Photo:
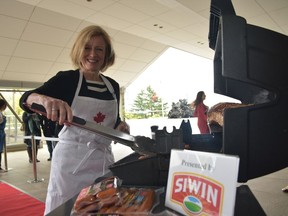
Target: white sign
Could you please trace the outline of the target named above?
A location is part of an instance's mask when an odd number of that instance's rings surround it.
[[[165,206],[185,215],[198,215],[229,216],[234,215],[237,182],[239,163],[239,157],[235,156],[230,156],[222,154],[185,150],[172,150],[171,154],[169,171],[166,195]]]

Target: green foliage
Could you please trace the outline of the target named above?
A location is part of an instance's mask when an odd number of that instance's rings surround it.
[[[160,97],[158,97],[157,93],[153,90],[151,86],[148,86],[145,90],[141,90],[139,94],[137,95],[130,112],[126,113],[125,116],[128,119],[134,118],[138,119],[149,118],[154,118],[164,116],[168,115],[167,114],[166,109],[167,111],[167,103],[164,103]]]
[[[194,112],[194,108],[193,110],[190,104],[189,105],[186,99],[178,99],[180,100],[176,103],[173,102],[172,105],[172,107],[168,114],[168,118],[188,118],[193,117]]]

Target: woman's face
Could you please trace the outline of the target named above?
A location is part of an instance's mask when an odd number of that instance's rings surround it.
[[[206,96],[205,93],[203,93],[202,98],[202,100],[205,100]]]
[[[90,40],[85,46],[83,54],[81,61],[82,65],[82,68],[83,72],[99,72],[103,64],[105,59],[106,45],[106,44],[102,36],[96,36],[90,39]]]

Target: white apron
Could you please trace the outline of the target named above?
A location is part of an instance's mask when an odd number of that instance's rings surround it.
[[[59,134],[59,140],[53,152],[53,157],[51,167],[50,179],[48,187],[45,210],[45,215],[77,194],[85,187],[91,185],[95,180],[97,178],[108,172],[108,166],[114,163],[114,157],[111,150],[111,140],[98,135],[73,126],[67,127],[65,125]],[[114,127],[116,121],[118,109],[116,97],[112,85],[103,75],[102,78],[109,91],[113,94],[114,100],[101,100],[88,97],[79,96],[80,91],[83,78],[83,74],[81,72],[77,88],[71,107],[74,115],[89,121],[94,122],[109,127]]]

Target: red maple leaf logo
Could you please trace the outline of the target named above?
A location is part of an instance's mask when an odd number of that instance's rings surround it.
[[[106,116],[104,115],[100,112],[99,111],[95,117],[94,115],[94,121],[98,123],[104,122],[104,120]]]

